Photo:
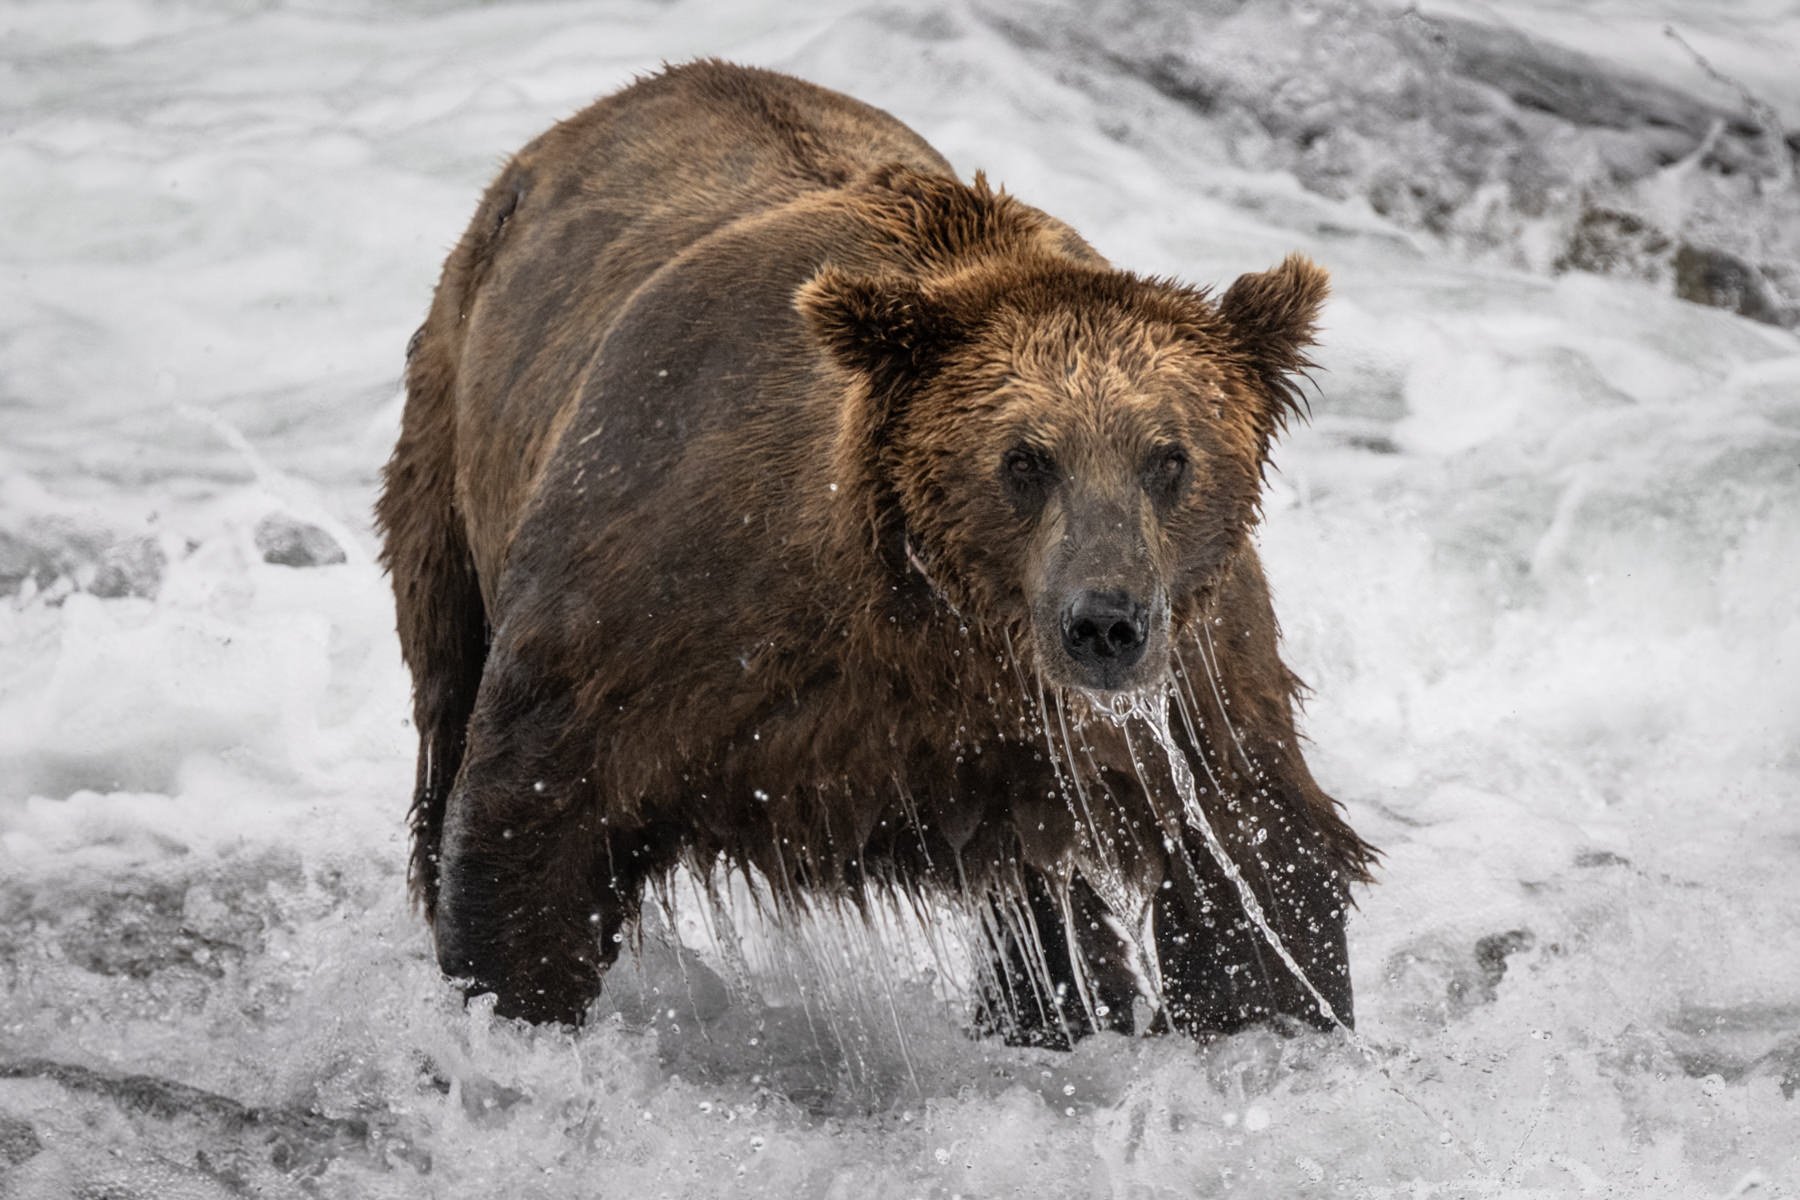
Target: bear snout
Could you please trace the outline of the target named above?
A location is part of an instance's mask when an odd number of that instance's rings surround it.
[[[1121,687],[1132,675],[1132,670],[1143,659],[1150,635],[1149,607],[1126,592],[1085,589],[1073,593],[1063,604],[1060,624],[1063,648],[1086,685],[1110,690]]]

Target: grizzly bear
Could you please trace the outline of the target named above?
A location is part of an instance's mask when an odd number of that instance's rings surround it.
[[[1280,661],[1268,589],[1252,540],[1270,442],[1292,415],[1327,276],[1298,256],[1219,294],[1113,268],[1072,229],[986,183],[964,184],[933,148],[886,113],[787,76],[708,60],[646,77],[547,131],[504,166],[450,257],[408,357],[405,417],[378,506],[419,737],[411,875],[444,971],[511,1017],[580,1023],[651,883],[677,867],[758,875],[784,906],[926,896],[975,915],[977,1024],[1017,1042],[1057,1046],[1099,1029],[1132,1031],[1149,1010],[1156,1026],[1204,1036],[1261,1020],[1326,1026],[1352,1017],[1344,932],[1350,883],[1367,879],[1372,853],[1309,774],[1293,724],[1297,680]],[[1150,727],[1158,714],[1196,788],[1189,801]]]

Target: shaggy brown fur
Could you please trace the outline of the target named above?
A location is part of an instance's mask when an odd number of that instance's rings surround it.
[[[1364,878],[1371,854],[1306,771],[1292,722],[1296,681],[1279,660],[1267,589],[1250,540],[1269,443],[1289,414],[1326,277],[1302,258],[1239,280],[1220,297],[1111,269],[1073,230],[977,180],[965,187],[931,148],[886,114],[794,79],[709,61],[644,79],[545,133],[504,168],[450,259],[409,359],[407,411],[379,507],[420,734],[412,874],[447,972],[497,993],[502,1013],[578,1021],[647,882],[679,862],[752,866],[783,896],[859,897],[869,885],[956,893],[1029,924],[1053,952],[1026,954],[1018,920],[994,922],[991,1019],[1013,1036],[1050,1042],[1130,1022],[1124,945],[1090,934],[1130,894],[1152,907],[1166,1020],[1200,1032],[1280,1013],[1319,1022],[1318,1007],[1254,934],[1141,737],[1090,713],[1090,698],[1177,688],[1208,811],[1280,933],[1341,1016],[1351,1011],[1342,931],[1349,881]],[[1056,996],[1070,976],[1112,1001],[1107,1021]]]

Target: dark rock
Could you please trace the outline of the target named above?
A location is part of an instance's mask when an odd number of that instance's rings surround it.
[[[1772,287],[1753,266],[1724,251],[1683,243],[1674,255],[1675,294],[1692,302],[1726,309],[1762,323],[1780,326],[1791,324],[1792,315],[1776,296]]]
[[[346,562],[345,552],[333,537],[322,528],[281,513],[270,513],[259,522],[254,533],[255,543],[265,562],[296,568],[315,567]]]
[[[1552,269],[1559,273],[1576,270],[1590,273],[1639,278],[1648,282],[1658,282],[1667,277],[1673,243],[1663,231],[1632,214],[1606,208],[1587,208],[1577,223],[1562,254],[1553,263]]]

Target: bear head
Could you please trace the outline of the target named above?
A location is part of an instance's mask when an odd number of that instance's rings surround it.
[[[1158,689],[1170,674],[1171,645],[1213,595],[1256,521],[1270,442],[1298,405],[1297,382],[1328,285],[1324,270],[1296,255],[1270,271],[1242,276],[1220,295],[1053,254],[1011,254],[934,275],[857,276],[827,266],[799,291],[797,306],[826,353],[849,378],[835,467],[865,498],[858,517],[900,570],[916,569],[965,620],[1003,631],[1016,654],[1051,683],[1106,695]]]

